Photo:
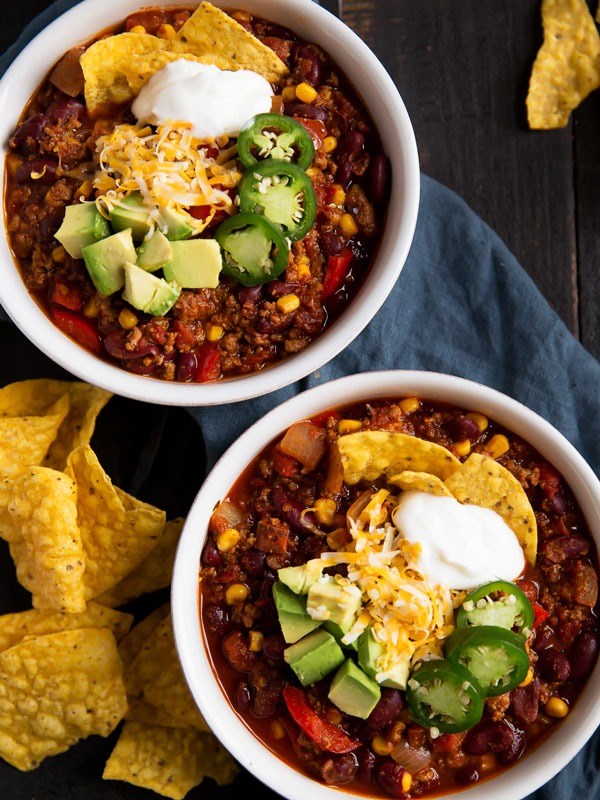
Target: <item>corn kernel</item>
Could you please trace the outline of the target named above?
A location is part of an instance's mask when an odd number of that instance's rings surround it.
[[[138,318],[131,310],[127,309],[123,309],[120,313],[118,319],[119,323],[123,329],[130,330],[134,328],[138,323]]]
[[[319,93],[312,86],[305,82],[299,83],[296,88],[296,96],[301,102],[306,103],[313,103],[316,99]]]
[[[471,412],[466,415],[468,419],[472,420],[478,425],[480,432],[485,431],[488,426],[489,422],[488,418],[484,415],[478,412]]]
[[[219,341],[223,337],[224,333],[223,327],[219,325],[215,325],[208,323],[206,327],[206,337],[209,342],[214,342]]]
[[[342,215],[340,222],[340,228],[342,232],[345,236],[350,237],[354,235],[359,231],[359,227],[351,214],[347,213]]]
[[[553,697],[545,704],[545,711],[548,716],[559,719],[566,717],[569,712],[569,708],[566,702],[557,697]]]
[[[146,34],[146,30],[144,26],[140,25],[135,25],[137,26],[132,27],[129,32],[131,33],[140,34]]]
[[[414,412],[419,409],[421,404],[419,399],[414,397],[406,398],[400,401],[399,406],[403,413],[409,414]]]
[[[326,136],[323,142],[323,148],[325,153],[329,153],[333,151],[337,148],[338,143],[338,139],[333,136]]]
[[[288,86],[283,89],[282,94],[283,102],[288,103],[295,102],[296,98],[296,86]]]
[[[495,459],[499,457],[508,451],[510,446],[507,437],[501,434],[497,434],[490,439],[486,446],[490,456]]]
[[[234,605],[235,603],[242,602],[247,598],[249,592],[248,587],[240,583],[236,583],[228,587],[225,593],[225,600],[228,605]]]
[[[94,318],[98,317],[99,311],[96,303],[95,298],[91,298],[86,304],[83,310],[84,316],[88,318]]]
[[[343,206],[345,201],[346,195],[345,191],[341,185],[337,184],[332,184],[332,203],[339,206]]]
[[[362,428],[362,423],[360,420],[348,419],[343,419],[338,422],[338,433],[341,435],[352,433],[358,431]]]
[[[245,11],[239,10],[235,10],[237,11],[232,12],[231,16],[239,22],[244,22],[248,24],[252,22],[252,17],[250,13]]]
[[[322,172],[318,167],[309,167],[306,171],[307,176],[312,179],[318,178],[319,176]]]
[[[530,667],[525,678],[523,680],[519,685],[520,689],[526,687],[531,684],[531,683],[533,679],[533,671],[532,667]]]
[[[287,314],[292,312],[298,309],[300,305],[300,300],[297,295],[293,294],[289,294],[282,297],[277,300],[276,306],[279,311],[283,314]]]
[[[166,23],[160,25],[157,31],[158,36],[163,39],[168,40],[172,40],[176,35],[175,29],[171,24]]]
[[[323,525],[331,525],[337,509],[337,505],[334,500],[326,498],[319,498],[314,502],[315,515],[318,522]]]
[[[272,737],[276,740],[283,739],[286,735],[285,729],[282,724],[279,720],[274,720],[270,726],[270,730]]]
[[[471,447],[470,439],[466,439],[461,441],[456,442],[452,445],[452,449],[457,457],[461,457],[466,456],[470,453]]]
[[[249,650],[256,653],[261,651],[264,639],[264,635],[260,631],[256,631],[252,630],[249,634]]]
[[[301,256],[298,261],[296,265],[297,277],[301,280],[308,280],[311,276],[310,263],[309,259],[305,256]]]
[[[412,785],[413,780],[412,776],[409,772],[405,772],[402,776],[401,782],[402,790],[407,793],[410,789]]]
[[[385,756],[389,755],[391,751],[391,744],[388,740],[381,736],[377,736],[373,738],[371,744],[371,748],[376,755]]]
[[[66,251],[63,246],[58,246],[52,250],[52,259],[55,263],[59,263],[61,264],[65,262],[66,258]]]
[[[217,535],[216,543],[218,549],[222,552],[227,552],[232,549],[238,544],[240,537],[240,532],[234,528],[229,528]]]

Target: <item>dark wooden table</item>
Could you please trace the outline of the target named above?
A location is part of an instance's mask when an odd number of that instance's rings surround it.
[[[527,130],[524,105],[530,68],[542,39],[538,0],[323,0],[322,4],[342,17],[376,52],[397,83],[414,123],[423,171],[455,190],[500,234],[570,330],[596,357],[600,357],[600,236],[595,235],[600,219],[600,152],[597,145],[600,126],[600,91],[588,98],[565,130],[533,133]],[[142,443],[148,431],[181,430],[190,422],[183,411],[138,406],[118,399],[94,441],[104,464],[119,484],[156,503],[178,497],[170,512],[184,514],[196,488],[187,482],[173,489],[178,474],[160,474],[149,464],[140,483],[140,465],[128,457],[137,450],[134,443],[121,455],[104,443],[134,436]],[[113,741],[89,740],[71,752],[45,763],[38,772],[23,776],[0,762],[0,798],[8,800],[80,800],[132,800],[155,797],[150,792],[97,780]],[[6,328],[0,352],[0,382],[34,376],[59,375],[60,371],[32,347],[16,330]],[[28,21],[50,4],[47,0],[0,0],[3,13],[0,31],[0,53],[13,42]],[[206,785],[189,796],[223,800],[243,796],[276,797],[246,774],[227,790]],[[5,569],[0,575],[0,613],[8,609],[9,598],[28,599]],[[189,446],[200,448],[191,429],[185,431]]]

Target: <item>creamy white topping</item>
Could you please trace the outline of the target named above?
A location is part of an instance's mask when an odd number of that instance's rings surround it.
[[[138,120],[154,124],[163,124],[170,120],[190,123],[192,135],[201,140],[216,138],[223,135],[237,136],[245,123],[256,114],[270,112],[273,90],[266,79],[250,70],[224,71],[213,65],[203,64],[185,59],[177,59],[155,73],[141,90],[131,109]]]
[[[455,498],[414,491],[409,491],[402,494],[392,516],[394,524],[404,538],[413,543],[418,543],[421,549],[417,562],[420,569],[430,582],[458,590],[471,589],[496,579],[512,581],[522,573],[525,561],[523,551],[513,531],[495,511],[477,506],[459,503]]]

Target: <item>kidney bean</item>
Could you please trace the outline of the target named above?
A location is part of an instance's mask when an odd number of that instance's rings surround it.
[[[114,331],[105,338],[104,343],[105,348],[111,356],[125,360],[141,359],[147,356],[151,356],[155,357],[159,355],[159,349],[156,345],[150,344],[137,345],[133,351],[126,348],[127,336],[128,334],[124,331]]]
[[[330,785],[341,785],[349,783],[355,778],[358,768],[358,762],[354,753],[347,753],[335,758],[330,758],[325,761],[321,768],[321,773],[325,782]]]
[[[500,752],[508,749],[513,743],[515,735],[513,727],[505,720],[495,722],[491,720],[483,720],[468,731],[463,744],[463,749],[468,753],[474,755],[480,755],[491,752]]]
[[[321,234],[320,241],[321,247],[324,251],[326,255],[339,255],[345,246],[344,238],[331,232],[326,232]]]
[[[191,381],[197,369],[197,356],[193,353],[182,353],[177,357],[176,374],[177,380],[181,382],[187,382]]]
[[[245,306],[254,306],[261,302],[262,298],[263,288],[261,284],[260,286],[247,287],[240,290],[238,294],[238,298],[241,304]]]
[[[274,714],[278,706],[283,686],[283,682],[279,681],[276,683],[269,683],[266,687],[262,688],[254,694],[251,705],[250,710],[253,716],[260,719],[267,718]]]
[[[300,287],[300,284],[296,282],[287,282],[275,280],[268,284],[268,291],[271,296],[278,298],[297,291]]]
[[[576,639],[569,652],[569,659],[571,666],[571,677],[575,679],[581,679],[587,676],[592,670],[598,657],[599,644],[598,635],[591,633],[583,633]]]
[[[287,314],[277,321],[273,319],[261,318],[255,323],[255,329],[259,334],[268,335],[282,331],[291,326],[293,319],[293,315]]]
[[[516,582],[518,587],[523,591],[527,598],[532,604],[536,602],[538,598],[539,589],[536,584],[532,581],[523,579]]]
[[[64,209],[60,208],[56,208],[49,213],[40,221],[39,228],[40,241],[47,243],[51,242],[60,226],[64,217]]]
[[[505,750],[498,753],[497,757],[500,763],[507,765],[513,763],[520,758],[524,751],[526,742],[524,732],[518,729],[514,729],[514,736],[513,743]]]
[[[476,783],[480,777],[479,773],[474,766],[467,765],[457,770],[454,774],[454,780],[458,783],[465,785]]]
[[[207,540],[202,553],[202,562],[205,566],[214,567],[219,567],[223,562],[222,556],[217,547],[213,538],[209,537]]]
[[[365,746],[364,746],[356,751],[355,750],[358,762],[357,777],[361,783],[368,784],[371,782],[372,773],[375,766],[376,760],[374,753]]]
[[[219,634],[224,634],[229,626],[229,616],[226,610],[221,606],[217,604],[209,604],[204,610],[204,616],[206,625],[209,631]]]
[[[290,40],[295,38],[295,34],[287,28],[272,22],[263,23],[261,34],[260,32],[261,37],[265,36],[268,37],[273,37]]]
[[[30,117],[22,123],[18,127],[10,140],[11,147],[19,150],[25,155],[30,155],[38,151],[39,141],[45,128],[48,123],[48,118],[43,114],[39,113]]]
[[[150,375],[156,370],[158,365],[153,363],[147,364],[145,363],[143,358],[136,357],[135,358],[131,358],[122,361],[123,368],[132,373],[140,375]]]
[[[252,698],[250,689],[248,685],[244,680],[238,684],[235,690],[233,699],[235,708],[241,712],[247,711],[250,707]]]
[[[322,308],[316,309],[301,309],[295,313],[294,324],[297,329],[313,336],[322,329],[326,320],[325,314]]]
[[[256,548],[250,548],[241,556],[241,561],[244,568],[248,574],[255,577],[263,574],[266,554]]]
[[[64,95],[59,95],[51,104],[45,112],[49,119],[53,122],[65,122],[70,119],[75,118],[81,118],[86,115],[86,108],[82,103],[75,99]]]
[[[553,640],[555,632],[551,626],[546,624],[536,629],[534,648],[538,651],[543,650],[549,646]]]
[[[404,768],[397,764],[391,759],[386,759],[377,769],[375,775],[376,782],[385,793],[399,800],[403,800],[408,797],[402,788],[402,779],[406,771]]]
[[[349,182],[351,178],[352,170],[351,164],[348,160],[343,163],[339,164],[338,168],[335,174],[335,181],[345,188]]]
[[[566,510],[566,502],[563,496],[560,492],[558,492],[548,499],[548,504],[554,512],[558,515],[562,515]]]
[[[258,654],[249,650],[244,634],[241,630],[234,630],[225,637],[223,641],[223,652],[225,657],[229,663],[235,670],[243,672],[249,672],[255,664],[258,658]]]
[[[21,163],[16,170],[15,178],[18,183],[23,183],[31,181],[44,185],[48,185],[53,184],[56,180],[56,172],[58,168],[58,160],[46,157],[40,157]],[[39,176],[34,178],[32,172]]]
[[[382,732],[386,726],[396,718],[403,706],[403,700],[400,691],[389,688],[382,688],[380,699],[369,715],[365,723],[366,735],[369,739]]]
[[[371,159],[368,172],[369,192],[372,202],[377,204],[382,202],[387,198],[389,183],[389,175],[390,169],[389,160],[385,154],[378,154]]]
[[[297,116],[306,119],[312,119],[319,120],[324,123],[327,121],[327,112],[325,108],[308,104],[292,102],[294,103],[284,103],[284,114],[287,116]]]
[[[300,80],[308,83],[314,86],[318,86],[321,73],[321,62],[315,52],[305,45],[301,45],[297,48],[296,55],[297,75]]]
[[[539,679],[535,678],[529,686],[515,689],[510,693],[510,697],[513,715],[521,722],[527,724],[531,724],[536,720],[538,713],[539,700],[541,691],[541,685]]]
[[[278,662],[283,660],[283,655],[284,651],[287,646],[281,634],[274,634],[263,639],[262,652],[267,659]]]
[[[280,486],[275,486],[272,491],[271,498],[277,509],[289,525],[297,530],[313,529],[316,525],[316,519],[313,512],[303,513],[305,509],[305,505],[289,495]]]
[[[335,153],[337,162],[341,163],[347,160],[352,161],[363,148],[365,141],[365,137],[360,131],[354,130],[350,130],[342,136],[336,149]]]
[[[537,669],[540,674],[545,680],[552,681],[566,681],[571,672],[571,667],[567,657],[553,648],[549,648],[541,651],[538,655]]]
[[[453,417],[446,422],[444,426],[449,436],[455,441],[462,441],[467,439],[472,440],[479,438],[481,432],[477,423],[465,416]]]
[[[560,563],[570,558],[586,554],[589,550],[589,543],[584,537],[574,535],[564,536],[553,537],[544,542],[541,548],[541,555],[549,561],[553,563]]]

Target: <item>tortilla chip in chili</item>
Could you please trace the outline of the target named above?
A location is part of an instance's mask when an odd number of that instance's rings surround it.
[[[404,491],[419,491],[429,493],[440,496],[453,496],[442,480],[438,477],[429,473],[423,472],[417,472],[405,470],[388,478],[389,483],[398,487]]]

